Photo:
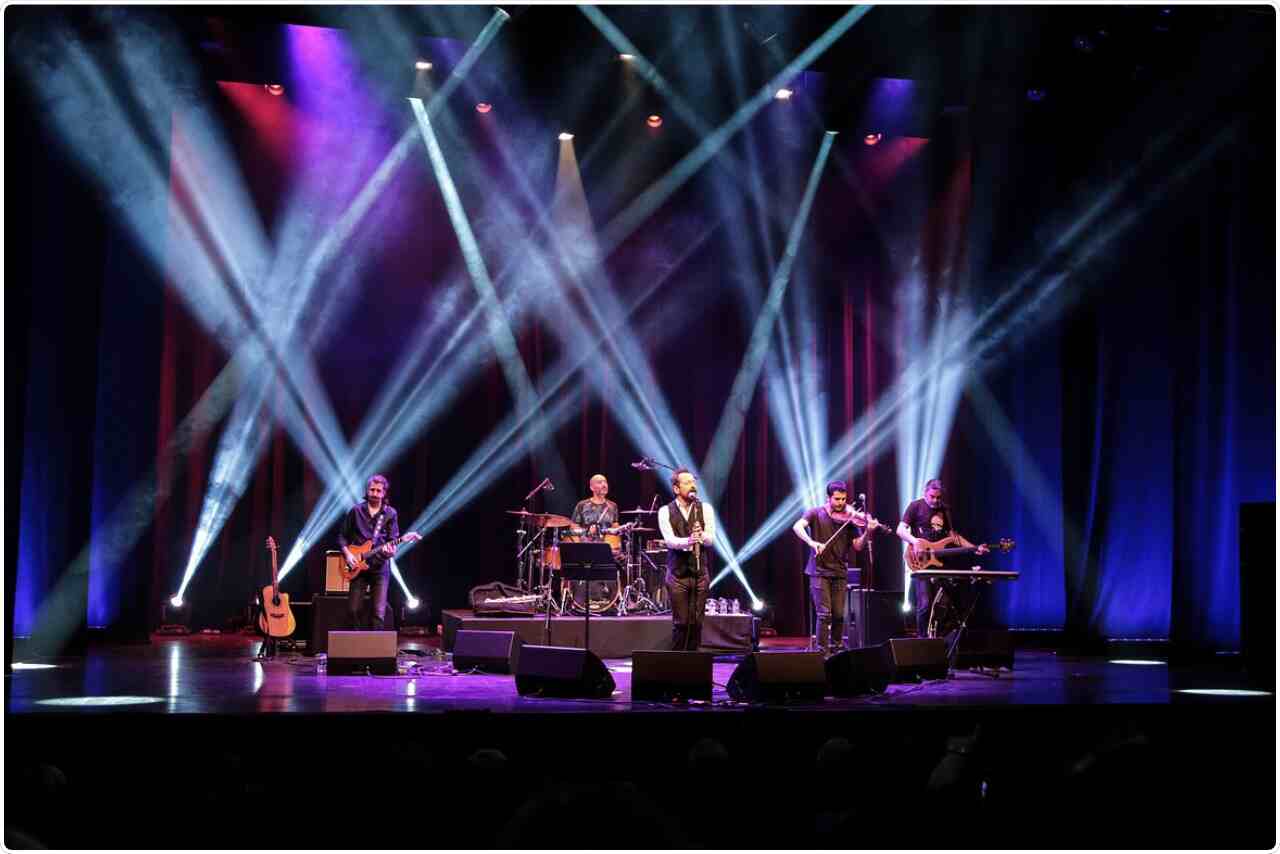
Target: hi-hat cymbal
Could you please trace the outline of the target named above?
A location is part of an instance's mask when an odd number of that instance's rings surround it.
[[[527,517],[539,516],[545,514],[538,514],[523,510],[517,510],[513,511],[503,511],[508,514]]]
[[[542,514],[538,523],[540,527],[547,528],[552,528],[571,527],[574,523],[569,517],[553,514]]]
[[[622,511],[620,515],[638,515],[643,514],[647,515],[652,514],[656,514],[657,510],[646,510],[638,508],[634,510]]]

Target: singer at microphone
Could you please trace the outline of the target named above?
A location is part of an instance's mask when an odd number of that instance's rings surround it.
[[[658,510],[658,526],[668,547],[665,582],[672,608],[673,629],[672,650],[698,650],[700,643],[702,622],[710,579],[709,562],[711,547],[715,546],[716,520],[714,511],[710,504],[698,500],[696,480],[689,470],[681,468],[673,473],[671,483],[676,497]]]

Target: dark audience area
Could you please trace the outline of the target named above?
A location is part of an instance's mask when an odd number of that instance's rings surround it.
[[[822,714],[804,710],[754,709],[732,716],[638,714],[501,716],[481,713],[307,717],[101,716],[59,721],[55,715],[24,719],[6,738],[5,843],[10,848],[815,848],[1268,848],[1275,843],[1274,705],[1165,707],[1161,709],[1065,707],[952,712],[924,707],[909,714]]]

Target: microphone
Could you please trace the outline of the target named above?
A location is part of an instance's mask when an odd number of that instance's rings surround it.
[[[630,464],[632,468],[641,471],[646,471],[650,469],[647,458],[642,458],[641,460]]]

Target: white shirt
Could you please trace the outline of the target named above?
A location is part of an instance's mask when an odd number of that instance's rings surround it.
[[[691,537],[679,537],[675,535],[670,519],[670,503],[663,505],[658,511],[658,522],[659,528],[669,549],[688,551],[692,549]],[[706,502],[701,502],[703,525],[703,538],[702,542],[704,546],[715,546],[715,516],[712,506]],[[678,498],[676,504],[687,524],[692,505],[684,506]]]

